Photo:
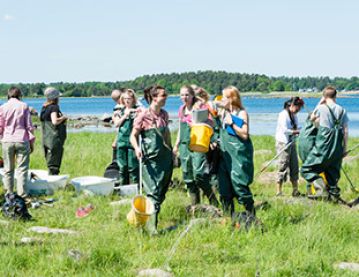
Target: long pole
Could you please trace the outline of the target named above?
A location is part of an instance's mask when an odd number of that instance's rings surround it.
[[[139,161],[139,185],[140,195],[142,195],[142,154]],[[139,147],[142,153],[142,138],[140,134],[139,136]]]
[[[286,150],[295,142],[295,137],[292,141],[287,143],[273,158],[261,169],[260,174],[264,172],[270,165],[274,160],[275,160]]]

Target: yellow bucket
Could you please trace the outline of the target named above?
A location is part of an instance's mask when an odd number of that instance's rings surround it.
[[[209,148],[210,140],[213,133],[213,131],[212,127],[207,124],[202,123],[200,124],[193,124],[191,128],[190,137],[190,142],[189,147],[191,151],[204,153],[208,152]]]
[[[132,203],[132,207],[131,211],[127,214],[127,219],[129,223],[129,224],[134,225],[138,227],[144,226],[150,217],[154,212],[154,206],[151,200],[149,199],[145,196],[141,195],[138,195],[133,198]]]

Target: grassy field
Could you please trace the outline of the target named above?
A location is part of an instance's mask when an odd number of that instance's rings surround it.
[[[185,208],[190,202],[182,188],[171,189],[168,193],[160,214],[160,229],[179,223],[179,228],[156,237],[150,237],[140,230],[135,229],[126,222],[126,215],[130,209],[129,205],[115,207],[110,205],[111,201],[118,200],[120,196],[104,197],[88,197],[84,195],[77,195],[69,188],[64,191],[59,191],[55,196],[58,200],[53,207],[43,207],[30,211],[34,218],[33,222],[0,222],[0,275],[5,276],[14,275],[37,276],[136,276],[140,269],[163,267],[174,243],[191,218],[186,215]],[[335,269],[334,264],[344,261],[359,262],[359,224],[358,209],[351,209],[329,203],[298,200],[289,197],[291,189],[288,183],[285,188],[286,197],[274,198],[274,183],[261,181],[257,178],[252,186],[256,201],[269,201],[268,209],[258,211],[257,215],[263,221],[265,228],[264,234],[258,229],[252,229],[248,232],[234,230],[230,223],[224,224],[209,220],[206,224],[195,225],[181,241],[169,265],[174,276],[356,276],[353,272]],[[111,160],[111,150],[112,134],[80,133],[70,134],[66,143],[62,171],[72,177],[90,175],[103,175],[106,166]],[[265,161],[274,157],[274,139],[267,136],[253,137],[255,150],[269,150],[273,151],[257,151],[255,157],[255,168],[257,172]],[[57,228],[65,228],[78,231],[79,235],[45,235],[28,232],[30,226],[45,226]],[[35,152],[31,155],[31,169],[46,169],[38,138]],[[96,208],[88,217],[80,219],[75,218],[76,209],[91,202]],[[359,164],[357,160],[345,166],[354,183],[359,185]],[[352,199],[359,196],[350,190],[348,182],[342,177],[340,184],[344,199]],[[25,245],[19,244],[21,237],[30,237],[42,239],[43,244]],[[82,253],[78,260],[71,257],[67,253],[73,249]],[[350,146],[358,143],[359,139],[351,139]],[[174,176],[181,177],[178,168]],[[304,192],[304,181],[300,189]],[[272,166],[269,171],[276,170]]]

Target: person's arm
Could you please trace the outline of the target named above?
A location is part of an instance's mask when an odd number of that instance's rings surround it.
[[[57,125],[58,125],[67,120],[67,117],[66,116],[62,116],[58,117],[57,112],[51,112],[51,120],[52,124],[56,126]]]
[[[181,130],[180,125],[181,125],[180,122],[180,118],[179,121],[179,126],[177,134],[177,136],[175,144],[173,148],[173,154],[176,155],[177,155],[179,149],[180,139],[180,130],[181,132],[180,128]]]
[[[243,119],[243,123],[242,127],[240,127],[235,124],[234,123],[231,116],[230,117],[230,113],[227,112],[227,114],[225,117],[225,124],[230,125],[238,136],[244,140],[246,140],[250,137],[249,136],[248,115],[246,111],[242,111],[241,114]]]
[[[124,114],[121,116],[120,112],[118,111],[115,112],[113,117],[113,121],[115,125],[115,127],[119,127],[122,126],[123,122],[127,119],[129,118],[131,112],[136,112],[136,109],[125,109]]]
[[[5,120],[4,122],[3,111],[1,107],[0,110],[0,138],[4,137],[3,136],[4,128]]]
[[[133,128],[133,129],[130,136],[130,142],[133,147],[135,151],[136,157],[139,159],[143,158],[142,157],[142,151],[139,146],[138,139],[138,138],[140,134],[140,130],[138,129]]]

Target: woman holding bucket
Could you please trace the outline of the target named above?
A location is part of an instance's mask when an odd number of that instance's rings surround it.
[[[157,234],[157,229],[158,215],[160,211],[160,207],[165,198],[166,193],[171,180],[173,168],[172,150],[171,143],[170,132],[168,127],[169,119],[168,114],[163,108],[167,98],[167,94],[164,88],[158,85],[155,85],[144,90],[144,97],[149,105],[148,109],[143,109],[135,119],[132,132],[130,137],[130,141],[134,149],[138,159],[144,162],[140,165],[143,169],[142,176],[144,188],[148,198],[154,203],[154,212],[147,224],[148,230],[151,234]],[[142,144],[142,150],[138,142],[140,137]]]
[[[233,197],[237,199],[239,203],[244,205],[248,215],[255,215],[254,203],[253,196],[249,187],[252,182],[254,170],[253,159],[253,146],[249,134],[249,126],[248,115],[242,103],[239,90],[233,86],[229,86],[223,90],[223,97],[220,105],[223,109],[219,112],[219,117],[223,126],[220,129],[220,138],[221,160],[219,164],[219,172],[218,176],[220,196],[224,212],[232,215],[234,211]]]
[[[138,183],[138,161],[136,157],[135,152],[130,142],[130,136],[133,126],[134,119],[136,115],[137,111],[135,91],[131,89],[125,89],[125,91],[121,94],[120,99],[120,104],[122,107],[114,112],[113,118],[115,126],[119,128],[117,138],[117,148],[116,155],[117,161],[119,168],[119,184],[121,185]]]
[[[201,188],[206,196],[207,196],[211,205],[218,206],[218,202],[209,182],[209,165],[206,157],[206,153],[204,153],[193,151],[189,148],[190,142],[190,134],[192,123],[192,114],[197,98],[195,97],[195,93],[192,87],[188,86],[183,86],[180,90],[180,96],[183,103],[179,110],[178,117],[179,115],[179,130],[176,142],[173,151],[174,155],[180,154],[181,166],[184,182],[185,182],[191,198],[191,205],[200,204],[200,197],[199,188]],[[205,105],[199,105],[198,109],[205,109]]]

